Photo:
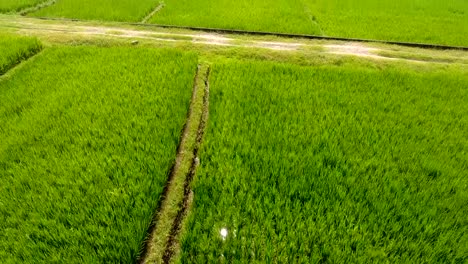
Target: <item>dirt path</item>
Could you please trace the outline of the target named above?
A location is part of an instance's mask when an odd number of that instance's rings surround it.
[[[121,23],[102,23],[97,25],[97,22],[82,22],[62,20],[43,20],[34,18],[0,15],[0,28],[9,29],[27,35],[65,37],[79,37],[84,38],[103,37],[161,42],[188,42],[201,45],[249,48],[256,48],[286,52],[293,51],[307,51],[312,49],[316,52],[341,56],[355,56],[375,60],[401,60],[411,62],[431,62],[431,56],[441,57],[437,63],[451,63],[455,62],[468,64],[468,52],[462,51],[447,51],[400,47],[393,45],[378,45],[360,42],[320,41],[297,39],[267,38],[256,36],[245,36],[228,34],[200,33],[200,31],[163,28],[138,26]],[[399,54],[400,50],[405,51],[403,55]],[[162,8],[161,3],[158,7]]]
[[[329,51],[331,53],[336,54],[353,55],[361,57],[364,57],[380,59],[384,58],[384,57],[376,55],[376,52],[380,50],[376,48],[373,48],[362,45],[362,43],[345,43],[338,45],[334,44],[330,45],[325,45],[325,46]]]

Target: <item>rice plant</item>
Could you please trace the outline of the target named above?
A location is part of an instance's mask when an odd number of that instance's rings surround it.
[[[197,61],[196,55],[171,51],[160,51],[148,49],[117,48],[63,47],[45,50],[31,63],[24,66],[10,78],[0,82],[0,258],[2,263],[130,263],[135,261],[157,206],[175,156],[178,143],[188,109]]]
[[[371,69],[351,64],[341,66],[303,67],[260,62],[238,62],[214,65],[210,85],[210,115],[206,137],[200,158],[201,166],[194,181],[194,204],[182,242],[182,263],[224,262],[229,263],[461,263],[467,260],[468,252],[468,141],[468,76],[465,70],[446,69],[435,72],[420,72],[404,69]]]
[[[46,0],[1,0],[0,3],[0,13],[4,13],[9,12],[18,11],[24,8],[31,7],[32,7],[45,1]]]
[[[176,25],[234,29],[320,35],[327,36],[413,42],[468,46],[468,2],[463,0],[442,1],[438,0],[429,0],[425,1],[413,0],[396,1],[392,0],[353,0],[349,1],[335,0],[242,0],[235,1],[225,0],[214,1],[202,0],[197,1],[183,0],[165,0],[165,8],[152,18],[152,23]]]
[[[0,34],[0,76],[6,72],[14,66],[24,60],[30,57],[38,52],[42,49],[42,46],[38,40],[34,38],[22,37],[4,34]]]
[[[55,4],[40,10],[32,14],[32,16],[47,17],[60,17],[80,19],[91,20],[122,21],[139,22],[159,4],[159,0],[141,0],[137,1],[129,0],[101,0],[97,1],[93,0],[59,0]]]

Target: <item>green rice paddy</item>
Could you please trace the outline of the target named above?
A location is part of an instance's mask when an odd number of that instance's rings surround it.
[[[0,13],[2,13],[14,11],[18,11],[24,8],[30,7],[34,6],[43,2],[45,2],[45,0],[1,0],[0,3]]]
[[[354,65],[310,67],[241,61],[214,65],[210,85],[210,118],[205,142],[201,152],[201,165],[194,183],[194,206],[182,245],[182,263],[226,262],[247,263],[462,263],[468,258],[468,154],[468,76],[465,72],[451,69],[434,72],[419,72],[395,68],[378,70]],[[223,228],[228,230],[224,240],[220,233]]]
[[[137,258],[159,200],[174,158],[189,104],[197,58],[193,55],[173,51],[121,48],[84,48],[62,47],[48,49],[26,64],[10,78],[0,81],[0,226],[0,261],[6,263],[131,263]]]
[[[0,34],[0,75],[1,75],[8,71],[10,68],[40,51],[42,48],[42,46],[37,39],[33,38],[21,37],[10,35],[4,34]]]
[[[468,3],[463,0],[452,0],[448,1],[434,0],[421,1],[417,0],[398,1],[386,0],[380,1],[366,0],[332,1],[294,0],[256,0],[252,1],[242,0],[236,1],[222,0],[214,2],[205,0],[196,1],[182,0],[168,0],[161,2],[156,0],[145,0],[136,2],[127,0],[103,0],[99,1],[81,0],[61,0],[50,6],[29,14],[38,17],[57,17],[92,20],[139,22],[161,3],[165,6],[150,19],[151,23],[170,25],[244,30],[251,31],[264,31],[284,33],[307,34],[336,37],[369,39],[391,41],[425,43],[460,46],[468,46]],[[30,6],[33,0],[23,0],[31,3],[13,2],[4,0],[3,10],[15,10],[13,6]],[[0,3],[0,13],[3,8]]]
[[[468,80],[467,55],[463,49],[445,51],[393,45],[248,35],[217,34],[185,29],[150,27],[119,22],[140,22],[159,5],[160,9],[147,23],[170,25],[273,32],[468,46],[468,2],[461,0],[392,1],[284,0],[195,1],[181,0],[57,0],[44,8],[39,0],[0,0],[0,35],[0,263],[136,263],[145,260],[186,263],[468,263]],[[93,21],[46,20],[36,17],[70,18]],[[27,7],[26,18],[17,14]]]
[[[136,1],[130,0],[101,0],[97,1],[91,0],[60,0],[55,4],[40,10],[32,14],[33,16],[46,17],[59,17],[90,20],[123,21],[137,22],[140,21],[158,5],[158,0],[140,0]]]
[[[235,1],[223,0],[214,2],[205,0],[198,1],[182,0],[167,0],[165,8],[153,17],[152,22],[162,24],[261,31],[307,34],[338,37],[371,39],[453,45],[468,46],[468,2],[461,0],[452,0],[448,1],[432,0],[425,1],[413,0],[398,1],[390,0],[379,1],[369,0],[351,0],[347,1],[333,0],[281,0],[277,1],[269,0],[265,1],[257,0],[253,1],[243,0]]]

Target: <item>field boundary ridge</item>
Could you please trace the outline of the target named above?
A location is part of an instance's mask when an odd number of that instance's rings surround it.
[[[174,226],[180,226],[181,212],[185,212],[186,198],[186,191],[193,177],[194,163],[197,158],[198,149],[201,141],[200,136],[200,128],[205,119],[203,113],[205,106],[206,89],[201,89],[203,85],[204,71],[209,67],[206,65],[198,65],[195,75],[194,80],[191,100],[185,124],[180,139],[176,158],[171,169],[159,203],[155,210],[152,221],[147,232],[147,236],[138,259],[136,263],[165,263],[165,253],[168,248],[173,248],[174,240]]]
[[[20,59],[16,62],[9,65],[7,69],[3,72],[0,71],[0,81],[1,81],[6,78],[16,69],[20,67],[26,63],[32,60],[44,51],[44,47],[42,45],[40,48],[34,51],[34,53],[29,56],[30,57]]]
[[[40,3],[35,6],[25,8],[17,12],[21,15],[24,16],[30,13],[35,12],[41,9],[51,6],[55,4],[57,0],[47,0],[49,1],[44,1]]]
[[[165,5],[164,1],[160,1],[158,6],[154,7],[156,8],[146,16],[143,19],[140,23],[145,24],[156,14],[160,11],[165,7]]]
[[[425,43],[409,42],[391,41],[372,39],[350,38],[314,35],[302,34],[296,34],[275,32],[259,31],[254,31],[231,29],[201,27],[185,26],[145,23],[137,22],[123,22],[113,21],[122,25],[127,25],[148,27],[180,29],[213,33],[226,34],[246,35],[259,36],[273,36],[294,39],[308,39],[323,40],[338,41],[353,42],[374,43],[396,45],[410,47],[429,49],[450,50],[459,50],[468,51],[468,46],[462,46],[446,45]],[[85,20],[70,18],[37,17],[36,18],[41,20],[60,21],[85,22],[93,22],[93,20]]]
[[[174,222],[173,223],[169,239],[164,252],[163,259],[163,263],[168,264],[172,262],[174,256],[178,255],[180,252],[180,236],[183,226],[184,221],[188,215],[191,208],[192,208],[193,198],[194,194],[191,188],[191,183],[196,174],[196,170],[200,164],[199,153],[207,125],[209,112],[209,78],[211,70],[208,66],[203,78],[204,86],[203,107],[196,136],[196,142],[193,151],[193,157],[189,173],[186,178],[184,184],[184,193],[182,206],[178,212]]]
[[[202,31],[215,33],[228,34],[248,35],[259,36],[272,36],[288,38],[307,39],[326,40],[330,40],[352,42],[358,42],[375,43],[397,45],[401,46],[422,48],[429,49],[452,50],[461,50],[468,51],[468,46],[457,46],[434,44],[427,43],[407,42],[390,41],[369,39],[351,38],[337,37],[325,36],[302,34],[281,33],[277,32],[253,31],[230,29],[211,28],[182,26],[173,25],[151,24],[133,23],[129,23],[130,25],[152,27],[169,28],[184,29],[196,31]]]

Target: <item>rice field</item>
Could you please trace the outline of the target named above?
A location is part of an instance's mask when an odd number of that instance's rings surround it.
[[[182,263],[426,263],[465,263],[468,259],[468,146],[468,74],[453,67],[433,72],[418,71],[395,67],[384,69],[364,67],[353,64],[338,66],[303,67],[262,62],[232,61],[213,65],[210,81],[210,118],[200,157],[201,165],[193,182],[194,204],[182,242]]]
[[[129,0],[101,0],[97,1],[91,0],[61,0],[50,6],[31,14],[32,16],[45,17],[59,17],[79,19],[90,20],[120,21],[139,22],[159,4],[158,0],[141,0],[137,1]]]
[[[60,0],[54,4],[31,14],[40,17],[57,17],[92,20],[140,22],[160,4],[165,6],[150,19],[150,23],[169,25],[275,32],[350,38],[357,38],[392,41],[424,43],[463,46],[468,46],[468,3],[463,0],[452,0],[448,1],[432,0],[423,1],[415,0],[398,1],[386,0],[381,1],[367,0],[351,0],[347,1],[335,0],[255,0],[251,1],[243,0],[236,1],[220,0],[215,2],[204,0],[197,1],[181,0],[145,0],[136,2],[128,0],[103,0],[99,1],[81,0]],[[4,4],[7,9],[9,4]]]
[[[379,1],[365,0],[342,1],[338,0],[317,1],[305,0],[305,4],[312,12],[325,35],[352,38],[358,38],[413,42],[441,44],[463,46],[468,46],[468,2],[461,0],[442,1],[438,0],[427,0],[423,1],[413,0],[394,1],[390,0]]]
[[[190,101],[197,58],[194,54],[165,50],[121,48],[57,47],[47,49],[8,78],[0,81],[0,215],[0,259],[2,263],[131,263],[136,260],[157,206],[170,169],[173,162]]]
[[[302,0],[241,0],[237,1],[221,0],[215,2],[209,1],[169,0],[165,2],[165,7],[150,20],[150,22],[160,24],[207,27],[215,28],[232,29],[296,33],[305,33],[319,35],[321,34],[318,24],[310,20],[310,15],[306,10]]]
[[[102,21],[139,22],[158,7],[162,7],[147,23],[184,26],[260,31],[468,46],[468,2],[461,0],[392,1],[285,0],[191,1],[183,0],[59,0],[46,7],[29,9],[27,17],[5,14],[0,21],[0,68],[0,263],[394,263],[467,263],[468,259],[468,72],[465,51],[407,48],[395,45],[243,35],[217,34],[185,29],[171,29]],[[0,12],[9,13],[44,2],[38,0],[0,0]],[[52,17],[94,20],[89,22],[34,19],[30,17]]]
[[[13,11],[18,11],[24,8],[31,7],[46,1],[47,0],[1,0],[0,3],[0,13],[12,12]]]
[[[13,36],[15,35],[0,34],[0,76],[6,72],[15,65],[37,53],[42,49],[42,46],[38,40],[34,38],[23,37]]]
[[[335,0],[281,0],[277,1],[269,0],[256,0],[252,1],[244,0],[235,1],[223,0],[214,2],[206,0],[197,1],[181,0],[166,0],[164,9],[154,16],[151,22],[161,24],[261,31],[306,34],[353,38],[362,38],[384,40],[468,46],[468,2],[461,0],[452,0],[448,1],[432,0],[425,1],[413,0],[398,1],[388,0],[379,1],[367,0],[351,0],[347,1]]]

